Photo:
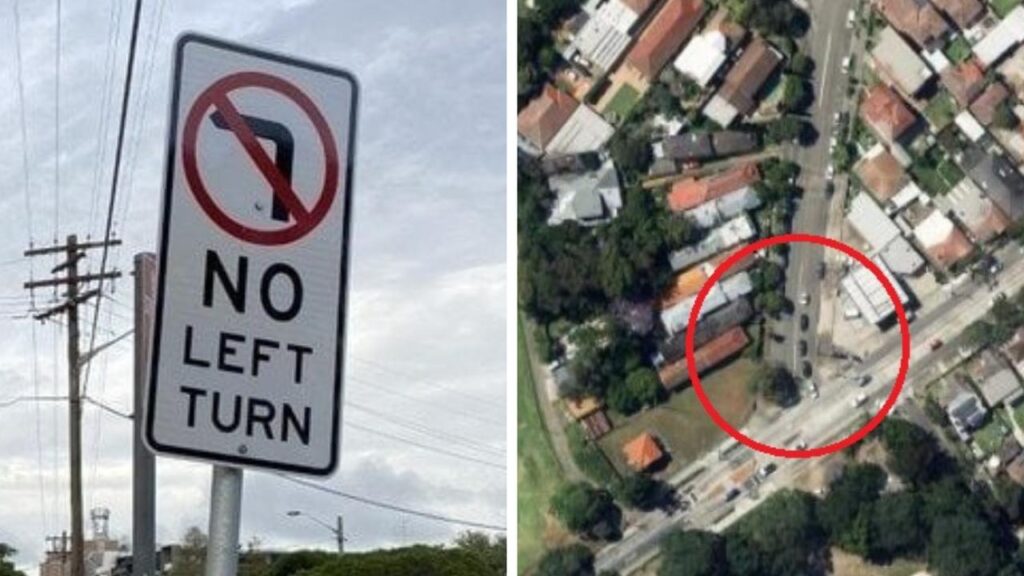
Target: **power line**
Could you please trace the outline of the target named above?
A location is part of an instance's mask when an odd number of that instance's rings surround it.
[[[506,528],[502,526],[441,515],[436,513],[422,511],[360,496],[302,479],[278,473],[275,475],[287,481],[315,490],[364,504],[370,506],[410,515],[445,523],[498,532],[506,532]]]
[[[504,457],[504,451],[463,437],[443,432],[388,414],[366,407],[354,402],[346,401],[346,406],[378,417],[393,425],[405,428],[436,439],[455,443],[474,450],[500,457]]]
[[[344,424],[347,427],[409,445],[440,454],[449,456],[458,459],[502,470],[506,470],[505,464],[499,464],[472,457],[414,441],[406,438],[394,435],[375,429],[370,428],[347,420]]]
[[[132,79],[138,36],[142,0],[135,1],[124,88],[122,98],[119,124],[104,235],[100,268],[99,273],[100,279],[97,285],[97,289],[102,295],[104,283],[102,279],[106,271],[109,249],[112,233],[112,221],[116,198],[121,161],[123,150]],[[92,354],[95,349],[95,345],[101,298],[94,309],[88,354]],[[91,364],[87,363],[83,387],[83,392],[87,390]]]
[[[462,411],[429,399],[417,397],[382,385],[378,382],[368,380],[364,380],[355,376],[347,376],[349,381],[365,384],[368,390],[402,398],[407,400],[407,401],[431,406],[463,418],[467,418],[482,423],[492,425],[501,424],[495,418],[489,418],[468,412]]]
[[[55,209],[54,232],[54,242],[58,238],[60,226],[60,203],[61,169],[60,155],[61,143],[61,131],[60,126],[61,122],[60,105],[62,36],[62,0],[58,0],[55,4],[56,10],[55,90],[54,114],[55,118],[55,174],[54,197]]]
[[[90,235],[93,230],[93,226],[98,208],[99,188],[101,180],[102,168],[105,164],[107,143],[109,133],[110,103],[112,92],[115,62],[120,40],[121,1],[117,0],[111,0],[108,19],[107,40],[103,85],[100,101],[100,115],[96,143],[98,158],[94,166],[93,180],[90,193],[90,210],[87,230]]]
[[[379,371],[403,378],[415,380],[419,383],[455,394],[480,404],[498,408],[504,411],[504,405],[475,395],[470,393],[435,382],[407,374],[371,360],[363,358],[354,357],[355,360],[373,368]]]

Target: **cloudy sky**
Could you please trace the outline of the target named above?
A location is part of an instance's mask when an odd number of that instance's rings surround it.
[[[113,265],[128,270],[132,253],[155,249],[172,46],[181,31],[197,31],[350,69],[362,87],[357,155],[346,403],[341,468],[326,484],[352,493],[430,512],[499,525],[506,524],[505,499],[505,3],[497,0],[350,2],[326,0],[146,0],[144,6],[122,178],[113,227],[126,244],[111,253]],[[41,246],[72,233],[101,237],[131,15],[131,0],[64,1],[59,52],[53,0],[19,0],[24,109],[19,103],[13,0],[0,7],[0,239],[0,405],[21,395],[66,393],[63,331],[57,324],[35,325],[23,318],[31,302],[21,287],[31,270],[21,253],[30,240]],[[21,402],[0,409],[0,538],[19,549],[18,564],[30,568],[41,558],[47,536],[68,528],[65,408],[57,403]],[[331,547],[331,534],[311,522],[284,516],[289,508],[311,511],[326,519],[344,513],[350,549],[368,549],[417,541],[444,542],[462,528],[348,502],[259,472],[246,475],[241,540],[259,539],[266,548]],[[131,424],[126,420],[87,406],[84,420],[85,506],[110,508],[112,535],[130,535]],[[160,542],[176,541],[190,525],[207,526],[209,466],[159,458],[157,524]],[[131,411],[131,347],[129,338],[92,362],[88,393],[116,408]],[[101,307],[99,342],[130,329],[132,284],[126,279]],[[56,130],[56,59],[60,58],[59,145]],[[37,259],[35,276],[49,272],[53,260]],[[456,453],[469,459],[440,454],[393,438]],[[35,303],[43,307],[54,293],[40,290]],[[98,252],[87,265],[98,269]],[[55,194],[58,158],[60,190]]]

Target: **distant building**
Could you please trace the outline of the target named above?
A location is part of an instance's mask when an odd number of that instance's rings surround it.
[[[930,214],[919,224],[913,230],[914,236],[925,251],[931,261],[940,268],[950,268],[964,259],[972,253],[973,246],[964,234],[957,228],[953,222],[938,210],[932,210]]]
[[[896,309],[892,299],[882,284],[874,274],[864,266],[856,265],[852,271],[841,281],[842,290],[846,293],[865,319],[872,324],[879,325],[886,323],[894,317]],[[871,260],[881,270],[896,292],[901,305],[907,305],[910,300],[900,283],[893,275],[884,261],[876,257]]]
[[[992,30],[981,41],[974,45],[973,52],[982,65],[987,68],[998,62],[1002,57],[1024,40],[1024,6],[1017,6]]]
[[[990,153],[977,147],[970,147],[965,151],[962,164],[970,177],[1014,223],[1024,217],[1024,177],[1006,157]]]
[[[991,240],[1005,231],[1011,223],[1009,218],[970,178],[965,178],[943,198],[949,203],[953,213],[972,235],[976,242],[985,243]]]
[[[548,225],[558,225],[567,221],[574,221],[586,226],[596,225],[607,222],[616,217],[622,206],[619,178],[613,163],[609,160],[597,170],[580,174],[572,173],[554,175],[549,178],[549,186],[556,196],[554,207],[548,221]]]
[[[963,391],[950,402],[946,408],[947,414],[959,437],[964,441],[970,440],[970,433],[982,426],[987,415],[987,410],[978,397],[971,392]]]
[[[680,271],[751,239],[756,235],[756,227],[748,215],[744,214],[728,221],[709,232],[707,236],[695,245],[689,246],[673,252],[669,256],[670,265],[674,271]]]
[[[899,95],[883,84],[878,84],[868,90],[860,106],[860,116],[877,137],[887,144],[891,145],[899,140],[916,123],[916,117]]]
[[[750,115],[756,108],[758,103],[758,94],[783,60],[783,56],[763,38],[758,37],[752,40],[736,63],[726,76],[721,87],[703,110],[703,114],[722,127],[729,127],[738,116]]]
[[[887,27],[880,32],[875,46],[871,53],[872,60],[877,70],[887,77],[907,95],[914,96],[927,84],[934,74],[929,66],[905,40],[891,27]]]
[[[856,175],[872,195],[881,203],[886,203],[907,185],[908,179],[906,172],[896,158],[881,144],[877,145],[867,152],[854,168]]]
[[[726,61],[729,53],[729,45],[726,37],[720,30],[710,30],[693,38],[679,55],[674,62],[674,68],[702,88],[706,88]]]
[[[649,83],[654,81],[662,69],[680,49],[685,41],[696,28],[707,10],[703,0],[667,0],[644,30],[626,58],[626,63]]]
[[[949,31],[949,27],[941,15],[928,0],[875,0],[875,5],[891,25],[910,38],[920,47],[926,49],[932,49],[940,46],[944,37]]]

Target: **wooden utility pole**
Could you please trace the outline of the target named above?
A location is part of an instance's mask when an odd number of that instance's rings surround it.
[[[79,275],[78,262],[85,257],[87,250],[119,245],[121,240],[79,243],[76,235],[68,235],[66,244],[40,248],[31,248],[23,254],[27,257],[63,253],[66,259],[52,269],[53,278],[42,280],[26,282],[23,287],[31,291],[37,288],[65,286],[64,302],[36,314],[34,318],[41,321],[62,313],[67,313],[68,342],[67,347],[68,367],[70,490],[71,520],[71,576],[84,576],[84,552],[82,482],[80,369],[84,364],[80,353],[79,324],[78,306],[89,299],[100,295],[99,289],[87,289],[80,292],[83,284],[102,279],[113,279],[121,276],[119,271],[109,271],[98,274]]]

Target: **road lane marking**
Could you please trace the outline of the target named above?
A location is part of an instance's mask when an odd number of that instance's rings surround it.
[[[832,48],[832,43],[833,37],[830,31],[827,41],[826,53],[824,61],[824,75],[819,93],[819,106],[820,108],[820,103],[824,98],[824,94],[830,70],[830,56]]]

